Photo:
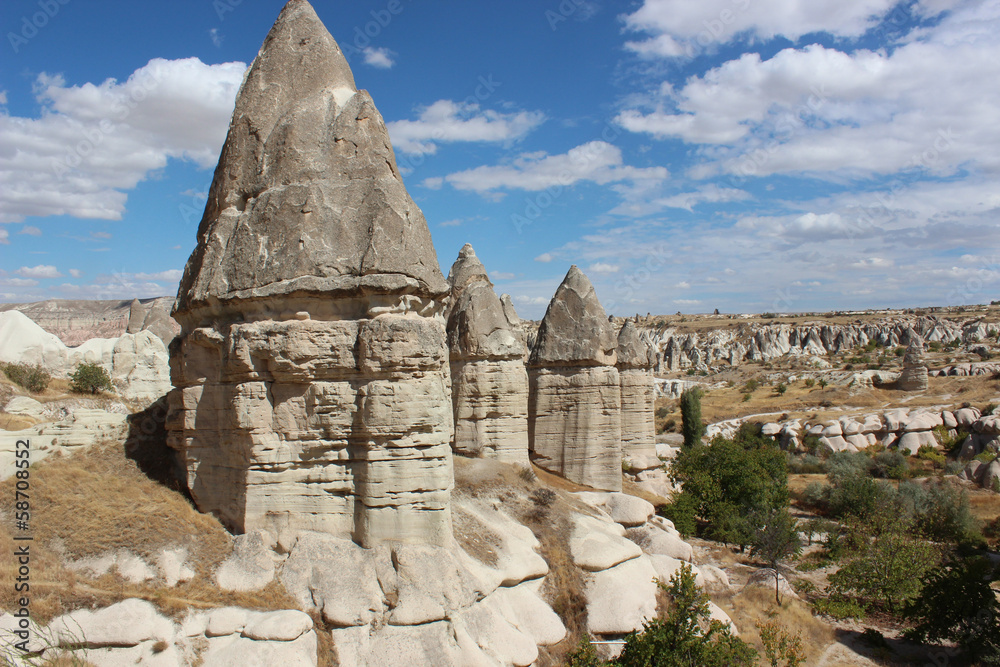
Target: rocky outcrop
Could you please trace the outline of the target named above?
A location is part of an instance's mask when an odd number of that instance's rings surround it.
[[[138,403],[144,408],[168,393],[171,388],[168,353],[161,339],[148,330],[141,330],[137,333],[124,335],[117,340],[113,349],[111,368],[111,378],[118,392],[123,398]]]
[[[440,271],[424,217],[404,188],[383,120],[367,91],[358,90],[343,54],[307,1],[293,0],[285,6],[244,79],[199,230],[197,246],[185,268],[173,314],[183,328],[170,350],[175,391],[171,392],[168,443],[182,454],[191,494],[200,510],[214,513],[235,533],[261,528],[287,547],[301,530],[316,531],[370,545],[384,542],[450,544],[450,515],[452,410],[444,312],[448,286]]]
[[[913,337],[904,355],[902,372],[897,382],[897,388],[906,391],[926,391],[928,386],[928,370],[923,361],[923,343],[918,337]]]
[[[656,392],[652,370],[655,360],[651,348],[642,340],[635,325],[629,320],[625,322],[618,335],[617,360],[621,391],[621,442],[623,458],[630,460],[633,468],[659,467],[660,463],[656,458],[655,439],[654,404]]]
[[[534,462],[539,466],[577,483],[604,490],[621,491],[621,440],[620,380],[616,364],[617,338],[589,280],[576,266],[572,266],[551,301],[539,328],[529,361],[529,440]]]
[[[491,457],[506,462],[528,466],[528,434],[527,427],[528,379],[523,360],[525,349],[521,340],[511,328],[503,307],[471,245],[465,244],[449,275],[452,292],[447,329],[452,380],[452,395],[455,425],[454,451],[465,455]]]

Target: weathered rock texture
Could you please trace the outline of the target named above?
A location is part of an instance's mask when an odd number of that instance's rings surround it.
[[[550,303],[538,331],[529,362],[529,441],[535,464],[575,482],[604,490],[621,491],[621,390],[616,361],[617,338],[589,280],[576,266],[572,266]]]
[[[926,391],[928,386],[928,369],[923,360],[923,348],[922,341],[917,337],[913,337],[904,355],[902,372],[897,383],[898,388],[905,391]]]
[[[171,347],[172,392],[168,422],[170,444],[184,455],[189,488],[200,509],[213,512],[237,533],[262,528],[286,544],[302,529],[350,537],[364,546],[387,540],[444,544],[451,542],[450,508],[452,415],[444,311],[448,286],[439,268],[425,219],[402,184],[384,122],[366,91],[358,91],[344,56],[307,1],[294,0],[285,6],[244,80],[198,233],[198,244],[185,269],[173,313],[183,331]]]
[[[617,367],[619,372],[621,392],[621,443],[623,456],[637,462],[650,461],[654,467],[659,465],[655,448],[655,423],[654,418],[655,382],[652,373],[655,357],[651,347],[640,338],[639,331],[630,320],[625,322],[617,337]]]
[[[528,465],[527,405],[528,401],[528,381],[523,359],[525,348],[520,338],[511,328],[503,307],[471,245],[465,244],[449,275],[452,293],[447,329],[452,380],[452,394],[455,424],[454,448],[456,452],[474,456],[492,457],[505,462]]]

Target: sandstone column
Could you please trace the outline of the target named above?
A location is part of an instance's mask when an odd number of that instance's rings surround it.
[[[169,442],[183,457],[189,488],[200,510],[214,513],[234,532],[264,528],[286,544],[302,529],[350,537],[365,547],[383,540],[445,544],[451,541],[450,503],[452,418],[444,312],[448,286],[439,268],[425,219],[404,188],[382,117],[365,90],[358,91],[343,53],[305,0],[294,0],[285,6],[248,72],[240,92],[198,233],[198,243],[186,267],[173,312],[183,331],[170,347],[174,391],[170,394]]]
[[[495,293],[484,268],[470,244],[465,244],[448,277],[453,290],[447,327],[452,379],[452,393],[455,423],[454,451],[465,455],[494,458],[506,462],[528,466],[527,408],[528,400],[528,380],[523,358],[525,349],[520,339],[511,329],[500,300]]]
[[[905,391],[926,391],[928,387],[928,370],[923,361],[923,346],[921,338],[915,334],[911,334],[910,342],[903,358],[903,369],[897,383],[898,388]]]
[[[617,342],[616,336],[589,280],[576,266],[572,266],[551,301],[540,326],[529,362],[529,441],[535,464],[574,482],[605,490],[621,491],[621,391],[618,371],[615,367]]]
[[[655,356],[650,346],[641,339],[638,330],[631,321],[627,320],[618,334],[617,343],[617,367],[619,372],[621,392],[621,437],[623,458],[632,460],[633,468],[659,467],[660,463],[656,455],[654,410],[655,394],[655,384],[652,372]]]

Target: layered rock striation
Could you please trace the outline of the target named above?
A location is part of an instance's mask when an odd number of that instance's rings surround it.
[[[213,512],[234,532],[263,529],[286,545],[303,529],[349,538],[366,547],[386,540],[450,544],[450,514],[452,413],[444,313],[448,286],[440,271],[424,216],[404,189],[384,122],[367,91],[358,90],[343,54],[307,1],[291,0],[283,10],[244,79],[198,233],[198,243],[184,271],[173,313],[183,330],[171,347],[171,371],[175,390],[170,394],[169,443],[183,455],[189,489],[200,510]]]
[[[621,391],[617,360],[617,338],[591,283],[576,266],[572,266],[551,301],[539,328],[529,361],[529,440],[534,462],[541,467],[577,483],[604,490],[621,491]]]
[[[649,345],[641,339],[639,332],[631,320],[627,320],[619,332],[617,340],[617,366],[619,374],[621,393],[621,444],[623,457],[631,461],[633,468],[659,467],[660,463],[656,457],[654,407],[656,387],[652,371],[655,361],[655,355]]]
[[[528,435],[527,426],[528,380],[523,360],[525,349],[520,337],[512,329],[504,308],[471,245],[465,244],[449,275],[449,282],[452,286],[450,310],[447,327],[452,383],[452,395],[455,425],[454,451],[466,455],[488,457],[524,466],[528,466]]]

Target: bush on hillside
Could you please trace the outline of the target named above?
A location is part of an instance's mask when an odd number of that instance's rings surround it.
[[[701,416],[701,400],[702,392],[696,386],[683,391],[680,400],[680,404],[682,419],[682,430],[684,441],[684,446],[688,448],[700,443],[705,431]]]
[[[70,377],[71,383],[71,390],[78,393],[85,393],[96,394],[103,390],[112,390],[113,388],[110,377],[105,369],[97,363],[81,363]]]
[[[43,393],[47,388],[51,379],[51,375],[41,365],[37,364],[33,366],[22,362],[20,363],[6,363],[2,364],[2,368],[5,374],[11,382],[33,393]]]

